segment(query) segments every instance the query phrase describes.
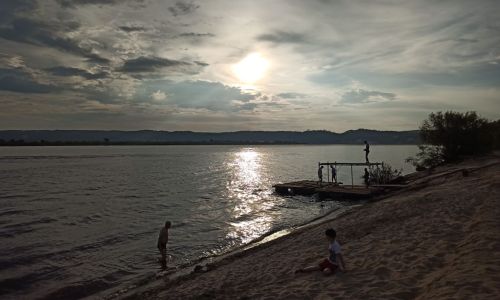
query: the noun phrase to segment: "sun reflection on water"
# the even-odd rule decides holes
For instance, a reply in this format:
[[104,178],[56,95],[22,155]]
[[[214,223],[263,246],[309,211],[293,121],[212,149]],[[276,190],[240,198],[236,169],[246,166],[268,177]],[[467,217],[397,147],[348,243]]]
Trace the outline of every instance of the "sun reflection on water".
[[260,167],[261,169],[260,160],[260,154],[252,149],[247,149],[236,154],[236,159],[235,161],[238,168],[236,175],[237,175],[236,180],[248,186],[255,186],[259,184],[260,180]]
[[231,180],[227,186],[228,194],[234,201],[234,207],[232,207],[232,217],[229,223],[232,227],[225,238],[237,240],[241,243],[247,243],[256,238],[260,237],[271,229],[273,217],[269,212],[275,204],[269,198],[270,192],[266,185],[261,162],[265,155],[251,148],[245,148],[235,154],[229,165],[233,171],[233,175]]

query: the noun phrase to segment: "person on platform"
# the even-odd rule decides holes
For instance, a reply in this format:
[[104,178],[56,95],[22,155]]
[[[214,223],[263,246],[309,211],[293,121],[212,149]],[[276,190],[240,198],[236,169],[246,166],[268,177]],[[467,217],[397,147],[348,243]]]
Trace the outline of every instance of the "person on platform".
[[331,165],[332,181],[333,182],[337,183],[337,173],[336,169],[334,165]]
[[365,151],[365,159],[367,163],[369,163],[369,159],[368,157],[370,150],[370,146],[366,140],[364,141],[365,147],[366,148],[362,151]]
[[369,186],[369,182],[370,176],[369,172],[367,168],[364,169],[364,174],[363,176],[364,182],[367,188]]
[[321,166],[318,169],[318,173],[319,183],[320,187],[322,185],[323,173],[323,166]]

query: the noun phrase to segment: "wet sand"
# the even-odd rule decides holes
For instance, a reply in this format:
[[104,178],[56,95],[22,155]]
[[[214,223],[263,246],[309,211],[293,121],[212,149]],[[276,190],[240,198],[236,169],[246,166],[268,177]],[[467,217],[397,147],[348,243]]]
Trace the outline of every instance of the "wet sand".
[[[338,218],[304,228],[278,239],[219,261],[206,272],[193,274],[177,280],[160,279],[154,286],[124,296],[128,298],[147,299],[359,299],[373,298],[394,299],[492,299],[500,296],[500,196],[500,155],[469,160],[456,165],[437,168],[432,173],[422,172],[409,175],[409,186],[393,195],[354,209]],[[338,232],[338,240],[342,246],[348,272],[325,276],[319,272],[303,274],[294,274],[294,270],[317,262],[326,256],[328,244],[324,236],[324,229],[333,226]]]

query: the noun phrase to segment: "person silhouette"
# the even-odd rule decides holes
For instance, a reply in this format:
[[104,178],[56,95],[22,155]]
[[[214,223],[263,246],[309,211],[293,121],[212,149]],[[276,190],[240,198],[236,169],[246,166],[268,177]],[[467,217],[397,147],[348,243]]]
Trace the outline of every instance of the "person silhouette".
[[369,163],[369,159],[368,156],[370,151],[370,147],[369,143],[365,140],[364,143],[365,145],[365,149],[362,151],[365,151],[365,159],[367,163]]
[[322,174],[323,168],[323,166],[321,166],[318,168],[318,172],[319,184],[321,187],[323,176],[323,172]]
[[364,182],[367,188],[369,185],[369,181],[370,175],[366,167],[364,170],[364,174],[363,176]]
[[337,173],[336,169],[334,165],[331,165],[332,178],[332,182],[335,181],[333,182],[337,183]]
[[169,238],[169,230],[171,226],[171,222],[170,221],[166,221],[164,227],[161,228],[158,238],[157,244],[157,248],[159,249],[161,256],[161,262],[162,268],[163,270],[167,269],[167,248],[166,248]]

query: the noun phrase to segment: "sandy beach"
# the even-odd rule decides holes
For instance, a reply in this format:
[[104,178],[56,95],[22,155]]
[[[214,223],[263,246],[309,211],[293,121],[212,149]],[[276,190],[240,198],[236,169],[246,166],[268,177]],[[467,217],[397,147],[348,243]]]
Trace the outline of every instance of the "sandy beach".
[[[239,254],[231,256],[213,265],[209,271],[190,275],[178,280],[159,279],[160,284],[125,297],[141,299],[349,299],[379,298],[384,299],[490,299],[500,297],[500,177],[500,159],[499,155],[467,160],[459,164],[440,167],[431,172],[414,173],[408,176],[409,186],[390,196],[354,209],[338,218],[299,230],[291,234]],[[323,230],[333,226],[337,231],[337,239],[342,246],[348,272],[325,276],[319,272],[303,274],[294,274],[295,269],[316,263],[327,255],[327,243]]]

